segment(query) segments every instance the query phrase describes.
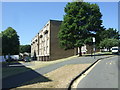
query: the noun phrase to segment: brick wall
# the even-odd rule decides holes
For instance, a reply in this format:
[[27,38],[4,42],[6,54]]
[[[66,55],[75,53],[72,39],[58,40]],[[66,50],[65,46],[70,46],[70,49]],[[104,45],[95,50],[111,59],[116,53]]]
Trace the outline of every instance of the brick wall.
[[50,52],[50,59],[52,60],[59,59],[71,56],[75,55],[74,54],[74,49],[69,50],[65,50],[61,48],[60,48],[59,44],[58,33],[60,29],[61,22],[59,21],[52,21],[51,19],[50,24],[50,49],[51,47]]

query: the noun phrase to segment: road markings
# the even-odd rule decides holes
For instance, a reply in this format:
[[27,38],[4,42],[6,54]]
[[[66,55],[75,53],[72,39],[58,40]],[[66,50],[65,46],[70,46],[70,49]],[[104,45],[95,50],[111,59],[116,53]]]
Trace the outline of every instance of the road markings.
[[[89,69],[76,80],[74,82],[71,87],[72,88],[77,88],[78,85],[83,78],[86,77],[89,72],[102,60],[100,60],[96,63]],[[104,60],[112,58],[115,58],[113,57],[108,57],[110,58],[106,58],[102,59]],[[107,62],[106,64],[108,64]],[[112,56],[113,56],[113,55],[112,54]]]
[[72,86],[70,87],[74,88],[77,88],[78,85],[83,78],[87,76],[92,69],[102,60],[100,60],[96,63],[89,69],[76,80],[74,82]]
[[115,62],[112,61],[110,62],[105,63],[109,65],[117,64]]

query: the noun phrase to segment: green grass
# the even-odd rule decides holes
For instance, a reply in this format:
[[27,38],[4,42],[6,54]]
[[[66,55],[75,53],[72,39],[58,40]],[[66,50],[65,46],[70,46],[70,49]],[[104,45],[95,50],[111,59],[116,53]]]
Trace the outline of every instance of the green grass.
[[[95,52],[96,55],[97,54],[102,54],[102,55],[106,54],[110,55],[108,54],[112,54],[112,52]],[[90,55],[92,55],[90,54],[83,54],[83,56]],[[92,53],[93,56],[94,54],[94,53]]]
[[112,54],[112,52],[98,52],[95,54]]

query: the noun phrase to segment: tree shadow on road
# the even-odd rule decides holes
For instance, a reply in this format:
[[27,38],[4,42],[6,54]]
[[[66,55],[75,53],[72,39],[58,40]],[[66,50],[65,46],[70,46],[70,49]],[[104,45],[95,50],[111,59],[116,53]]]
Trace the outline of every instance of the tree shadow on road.
[[[5,89],[5,88],[10,89],[18,87],[25,85],[27,85],[34,84],[40,82],[38,83],[45,82],[53,81],[48,78],[37,72],[36,71],[24,66],[25,65],[20,64],[22,63],[17,62],[17,63],[12,64],[8,66],[9,65],[4,65],[6,66],[2,68],[7,69],[2,71],[2,75],[8,74],[11,73],[11,75],[9,76],[4,77],[2,80],[2,88]],[[37,80],[33,81],[34,82],[26,83],[26,82],[30,81],[36,78],[38,77],[41,79]],[[19,70],[27,70],[25,72],[21,72],[21,73],[14,74],[15,72],[19,72]]]

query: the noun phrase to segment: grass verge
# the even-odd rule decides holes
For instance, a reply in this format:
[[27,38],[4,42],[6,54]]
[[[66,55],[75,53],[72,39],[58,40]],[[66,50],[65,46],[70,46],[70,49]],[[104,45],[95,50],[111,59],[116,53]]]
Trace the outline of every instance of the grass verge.
[[66,65],[53,71],[43,75],[45,76],[44,77],[48,78],[53,81],[44,82],[40,82],[34,83],[35,82],[41,80],[41,77],[36,78],[30,81],[23,84],[23,86],[17,88],[67,88],[69,84],[74,77],[76,77],[76,75],[77,75],[87,68],[90,64],[73,64],[69,65]]
[[[53,61],[39,61],[25,62],[26,63],[28,64],[22,67],[16,66],[18,67],[11,66],[13,67],[6,66],[8,67],[3,67],[2,70],[2,78],[4,78],[14,75],[22,73],[28,71],[32,69],[33,70],[44,67],[50,65],[58,63],[69,60],[71,60],[71,59],[76,57],[77,56],[72,56],[67,58],[61,59],[60,59]],[[21,61],[20,61],[18,62],[22,64],[25,63]],[[5,65],[5,62],[4,63]]]

